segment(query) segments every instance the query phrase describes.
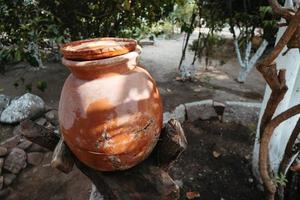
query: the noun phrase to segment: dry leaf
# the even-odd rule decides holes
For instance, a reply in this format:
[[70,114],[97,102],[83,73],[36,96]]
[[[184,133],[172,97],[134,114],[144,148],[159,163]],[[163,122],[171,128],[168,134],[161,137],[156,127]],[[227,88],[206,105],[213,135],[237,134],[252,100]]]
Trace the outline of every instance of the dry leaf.
[[191,192],[187,192],[186,195],[187,199],[194,199],[200,197],[200,193],[196,191],[192,192],[191,190]]
[[213,151],[213,154],[214,158],[217,158],[221,156],[221,153],[217,151]]

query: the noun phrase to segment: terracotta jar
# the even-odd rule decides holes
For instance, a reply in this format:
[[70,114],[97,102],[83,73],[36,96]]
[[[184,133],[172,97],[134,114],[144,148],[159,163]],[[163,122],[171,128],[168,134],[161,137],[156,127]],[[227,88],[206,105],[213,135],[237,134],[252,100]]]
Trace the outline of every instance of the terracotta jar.
[[[65,57],[72,58],[73,60],[63,58],[62,63],[69,68],[72,72],[66,80],[62,89],[59,106],[59,116],[60,128],[65,141],[77,158],[90,167],[102,171],[124,170],[133,167],[142,161],[150,154],[157,142],[162,126],[162,106],[159,92],[154,81],[146,70],[138,64],[138,59],[141,51],[134,40],[108,38],[104,38],[104,43],[99,42],[95,45],[98,39],[75,42],[64,45],[61,51]],[[70,46],[77,47],[68,52]],[[74,54],[71,52],[76,49]],[[77,53],[81,51],[82,55]],[[123,43],[118,41],[126,41]]]

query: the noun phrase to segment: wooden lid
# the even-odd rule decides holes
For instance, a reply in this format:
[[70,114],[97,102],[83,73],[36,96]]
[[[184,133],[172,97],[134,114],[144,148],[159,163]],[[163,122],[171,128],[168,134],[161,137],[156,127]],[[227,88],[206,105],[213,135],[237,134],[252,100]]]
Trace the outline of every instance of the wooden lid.
[[64,57],[65,58],[71,60],[93,60],[107,58],[125,54],[132,51],[136,49],[137,44],[136,40],[123,38],[96,38],[94,39],[89,39],[76,41],[67,43],[62,46],[60,50]]

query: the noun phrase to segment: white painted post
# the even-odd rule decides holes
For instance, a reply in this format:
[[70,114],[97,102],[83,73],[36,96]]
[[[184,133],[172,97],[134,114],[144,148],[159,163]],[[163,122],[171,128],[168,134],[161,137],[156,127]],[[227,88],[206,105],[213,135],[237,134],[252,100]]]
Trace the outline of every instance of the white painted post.
[[[276,111],[275,116],[293,106],[300,103],[300,55],[298,49],[291,49],[287,54],[283,56],[282,53],[286,51],[287,49],[286,46],[276,60],[277,68],[280,69],[284,68],[287,71],[286,76],[286,82],[289,89],[288,90],[283,101],[279,105]],[[278,174],[278,169],[283,156],[286,145],[293,129],[299,116],[297,115],[286,121],[276,128],[270,142],[269,149],[270,170],[274,172],[274,174]],[[255,143],[254,147],[252,164],[253,168],[253,172],[259,181],[260,179],[258,166],[259,148],[259,132],[260,120],[259,120]],[[261,118],[266,106],[267,101],[270,95],[270,88],[267,86],[264,97],[261,110],[260,117]],[[286,28],[284,27],[280,28],[277,34],[277,43],[279,39],[280,39]],[[285,5],[292,8],[293,4],[292,0],[286,0]]]

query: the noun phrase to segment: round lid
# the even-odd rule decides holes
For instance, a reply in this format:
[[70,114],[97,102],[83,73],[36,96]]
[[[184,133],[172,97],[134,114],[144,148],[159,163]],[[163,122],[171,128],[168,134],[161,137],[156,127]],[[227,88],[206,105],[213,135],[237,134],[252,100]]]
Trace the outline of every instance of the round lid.
[[136,49],[137,44],[136,40],[132,39],[122,38],[96,38],[92,39],[89,39],[76,41],[67,43],[62,46],[60,50],[64,57],[65,58],[71,60],[93,60],[112,57],[125,54],[132,51]]

